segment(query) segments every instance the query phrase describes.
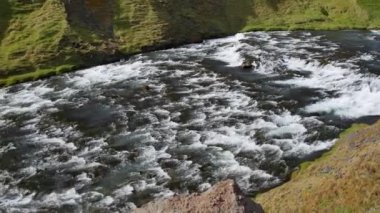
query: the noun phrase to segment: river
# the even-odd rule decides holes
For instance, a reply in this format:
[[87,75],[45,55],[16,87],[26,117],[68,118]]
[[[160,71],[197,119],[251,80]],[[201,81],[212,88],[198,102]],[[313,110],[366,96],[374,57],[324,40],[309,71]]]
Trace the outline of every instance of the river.
[[[331,147],[341,131],[355,122],[373,123],[380,114],[380,31],[325,31],[301,32],[257,32],[241,34],[176,48],[137,55],[118,63],[100,66],[38,81],[25,83],[0,89],[0,210],[20,212],[37,211],[61,211],[65,212],[98,211],[126,212],[155,198],[170,196],[177,193],[204,191],[219,180],[233,178],[249,196],[283,183],[300,162],[313,158]],[[255,69],[245,70],[239,67],[246,57],[255,60]]]

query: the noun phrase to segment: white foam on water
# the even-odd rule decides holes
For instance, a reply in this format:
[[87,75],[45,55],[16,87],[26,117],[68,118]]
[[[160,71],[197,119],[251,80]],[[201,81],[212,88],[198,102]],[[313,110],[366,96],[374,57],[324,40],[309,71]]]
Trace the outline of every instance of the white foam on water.
[[210,183],[202,183],[202,184],[198,186],[198,190],[202,192],[206,191],[212,187]]
[[108,65],[104,65],[87,69],[82,71],[76,72],[74,76],[67,79],[67,83],[72,83],[76,88],[80,88],[82,89],[91,87],[98,84],[107,84],[119,82],[124,80],[143,75],[142,69],[147,65],[143,62],[138,60],[136,62],[121,65],[113,64]]
[[171,156],[170,154],[166,153],[167,147],[164,147],[164,148],[160,150],[156,150],[153,146],[146,146],[148,147],[143,147],[141,152],[139,156],[136,159],[137,163],[138,162],[143,166],[157,165],[157,160],[160,159],[170,158]]
[[7,126],[9,121],[0,119],[0,127],[2,127]]
[[240,53],[238,51],[242,46],[237,44],[235,45],[230,45],[227,47],[223,47],[223,50],[216,53],[213,58],[227,63],[229,65],[227,66],[235,67],[240,66],[244,60]]
[[125,186],[124,186],[114,191],[113,193],[115,197],[115,198],[126,197],[132,194],[134,190],[134,189],[131,185],[127,185]]
[[289,134],[292,135],[301,135],[307,132],[307,129],[301,124],[289,124],[291,125],[283,126],[282,126],[273,130],[269,131],[267,134],[267,136],[271,137],[287,135]]
[[358,69],[342,67],[342,64],[336,64],[332,63],[325,65],[323,65],[319,62],[315,60],[313,61],[308,61],[304,59],[294,58],[289,58],[285,60],[285,65],[291,70],[299,71],[304,72],[310,72],[312,76],[306,77],[296,78],[284,81],[280,81],[279,83],[292,84],[299,86],[310,87],[315,88],[334,89],[335,87],[339,87],[346,86],[352,82],[351,78],[355,78]]
[[111,196],[107,196],[105,197],[100,201],[99,202],[100,206],[109,206],[113,204],[114,202],[114,198],[111,197]]
[[271,159],[269,160],[273,162],[277,161],[280,161],[282,158],[284,154],[284,152],[279,146],[270,144],[264,144],[260,146],[260,147],[266,158]]
[[[279,137],[283,136],[290,135],[294,138],[297,138],[306,134],[307,133],[307,129],[305,127],[301,122],[302,122],[302,117],[298,115],[291,115],[290,112],[286,111],[281,114],[276,115],[271,115],[270,118],[273,123],[266,126],[269,130],[266,134],[267,137]],[[260,124],[264,121],[260,121],[259,125]]]
[[[208,42],[212,45],[210,46],[215,46],[216,50],[216,52],[210,57],[213,59],[222,61],[228,64],[228,66],[235,67],[240,66],[244,60],[244,59],[241,54],[241,49],[248,48],[250,48],[250,46],[240,42],[240,40],[244,39],[246,35],[242,34],[237,34],[234,36],[223,39],[219,39]],[[222,44],[224,45],[219,45]]]
[[361,53],[360,60],[367,61],[371,61],[375,59],[375,58],[372,54],[366,53],[362,54]]
[[277,128],[277,125],[276,124],[272,122],[266,121],[264,119],[258,118],[260,119],[257,119],[252,123],[253,129],[272,129]]
[[24,168],[22,168],[19,172],[19,174],[23,176],[24,178],[28,178],[36,174],[37,174],[37,168],[32,166]]
[[238,163],[240,162],[237,162],[233,153],[229,151],[224,151],[215,156],[216,157],[214,162],[213,162],[216,167],[219,168],[215,173],[216,177],[220,178],[225,179],[232,176],[236,177],[240,179],[248,180],[248,178],[252,175],[253,171],[252,169],[246,166],[243,166]]
[[59,207],[63,205],[76,205],[76,204],[81,202],[82,198],[82,196],[77,192],[75,188],[73,188],[64,191],[60,193],[54,192],[44,196],[43,197],[39,202],[40,207]]
[[314,153],[320,151],[328,150],[329,149],[335,144],[336,140],[332,140],[328,141],[317,141],[312,144],[307,144],[302,141],[300,141],[296,142],[296,145],[290,150],[284,153],[284,156],[289,156],[293,157],[300,156],[306,156],[312,153]]
[[[44,86],[40,86],[35,88],[28,88],[15,93],[2,95],[3,97],[0,101],[6,101],[5,104],[0,104],[0,116],[2,117],[6,115],[13,114],[36,113],[38,109],[52,107],[54,106],[54,102],[50,100],[42,97],[53,90]],[[6,93],[6,89],[4,89],[0,92]]]
[[9,152],[7,151],[15,150],[16,148],[13,143],[10,143],[4,146],[0,147],[0,156],[4,154],[5,153]]
[[35,142],[41,144],[46,144],[56,146],[63,147],[70,150],[75,150],[78,148],[73,144],[75,143],[68,143],[62,138],[50,138],[45,135],[43,136],[38,137]]
[[205,136],[207,137],[204,142],[205,145],[212,146],[218,146],[222,145],[232,147],[235,153],[241,152],[239,151],[242,150],[257,150],[258,146],[256,145],[254,140],[251,139],[252,135],[247,135],[245,131],[239,130],[234,127],[223,127],[221,128],[215,132],[206,132]]
[[371,116],[380,115],[380,78],[377,85],[379,86],[373,87],[369,86],[371,85],[363,86],[356,91],[350,91],[336,98],[332,98],[310,105],[305,108],[306,111],[311,113],[316,112],[320,112],[329,113],[345,118],[358,118],[364,116]]
[[188,151],[194,151],[205,150],[207,147],[207,145],[200,142],[196,142],[194,143],[190,144],[192,145],[183,145],[181,148],[181,150]]
[[286,111],[281,114],[277,115],[278,114],[271,115],[270,118],[275,124],[280,126],[284,126],[296,123],[300,123],[301,119],[302,120],[301,116],[297,115],[293,115],[288,111]]
[[23,206],[27,205],[33,201],[35,194],[36,193],[33,193],[23,196],[19,194],[13,194],[15,195],[11,198],[7,197],[1,197],[0,195],[1,200],[0,203],[0,207],[6,207],[4,206],[10,207],[14,207]]
[[[326,65],[322,65],[317,61],[307,61],[303,59],[295,58],[289,58],[285,63],[289,69],[304,72],[310,72],[310,77],[305,77],[295,78],[283,81],[277,81],[277,83],[294,85],[302,87],[317,88],[332,91],[339,91],[338,97],[328,98],[308,106],[304,110],[307,112],[313,113],[317,112],[330,113],[345,118],[358,118],[362,116],[375,115],[380,115],[379,101],[380,99],[380,78],[372,75],[364,75],[359,72],[359,68],[355,65],[349,62],[343,63],[330,63]],[[370,61],[375,58],[369,54],[365,54],[359,57],[360,60]]]
[[76,176],[76,179],[81,182],[89,183],[93,180],[89,177],[88,177],[87,173],[81,173],[81,174]]

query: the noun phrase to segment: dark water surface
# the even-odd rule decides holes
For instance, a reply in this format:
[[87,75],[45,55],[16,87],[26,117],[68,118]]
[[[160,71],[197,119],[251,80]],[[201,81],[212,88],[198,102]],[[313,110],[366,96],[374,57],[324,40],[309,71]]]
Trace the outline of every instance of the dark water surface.
[[[301,161],[331,147],[339,133],[353,122],[373,122],[380,114],[380,31],[337,31],[333,32],[261,32],[242,34],[173,49],[138,55],[124,62],[102,66],[34,82],[17,85],[0,90],[0,209],[13,212],[44,211],[79,212],[84,211],[116,211],[125,212],[152,199],[182,193],[206,190],[217,181],[229,178],[234,178],[246,193],[253,194],[281,183]],[[251,70],[242,70],[239,66],[245,58],[253,58],[257,66]]]

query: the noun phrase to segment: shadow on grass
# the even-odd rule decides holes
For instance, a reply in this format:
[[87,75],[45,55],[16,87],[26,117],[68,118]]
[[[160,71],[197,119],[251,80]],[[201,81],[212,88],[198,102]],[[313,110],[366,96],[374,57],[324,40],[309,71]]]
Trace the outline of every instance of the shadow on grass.
[[9,22],[11,18],[12,13],[11,6],[8,1],[9,0],[0,0],[0,42],[3,37],[6,30],[8,28]]
[[241,31],[246,26],[248,18],[254,16],[254,0],[242,0],[237,3],[236,0],[226,0],[214,1],[196,0],[190,1],[188,0],[179,2],[174,0],[165,3],[150,0],[153,7],[153,9],[164,22],[168,24],[165,37],[172,43],[186,43],[199,42],[206,38],[218,37],[232,34]]
[[266,0],[267,5],[271,7],[273,10],[278,11],[278,4],[282,1],[280,0]]

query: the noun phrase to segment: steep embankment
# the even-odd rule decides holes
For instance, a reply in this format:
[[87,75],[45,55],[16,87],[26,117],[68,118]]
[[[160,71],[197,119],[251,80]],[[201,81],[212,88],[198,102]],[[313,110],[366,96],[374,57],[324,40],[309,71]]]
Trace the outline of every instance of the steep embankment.
[[258,196],[255,200],[262,205],[266,212],[378,212],[380,208],[380,123],[380,122],[372,126],[366,127],[362,125],[353,127],[342,134],[340,139],[333,150],[327,153],[321,158],[313,162],[308,162],[301,165],[300,170],[294,173],[290,181],[279,187]]
[[241,31],[257,30],[290,29],[332,29],[355,28],[380,28],[380,3],[375,0],[305,0],[301,1],[285,0],[189,0],[180,1],[172,0],[25,0],[0,0],[0,84],[7,85],[27,80],[31,80],[80,68],[113,61],[137,52],[166,47],[183,43],[196,42],[209,37],[221,36]]
[[[2,6],[7,3],[7,9],[3,8],[9,15],[3,17],[5,13],[1,14],[2,25],[8,27],[3,32],[1,39],[0,50],[0,78],[6,84],[12,84],[20,81],[31,80],[50,75],[58,74],[67,71],[84,66],[89,66],[97,64],[103,61],[111,61],[112,57],[115,53],[115,48],[109,48],[111,41],[100,35],[87,26],[83,27],[75,22],[68,22],[70,13],[59,0],[36,1],[16,1],[0,0]],[[77,20],[85,25],[84,20]]]

